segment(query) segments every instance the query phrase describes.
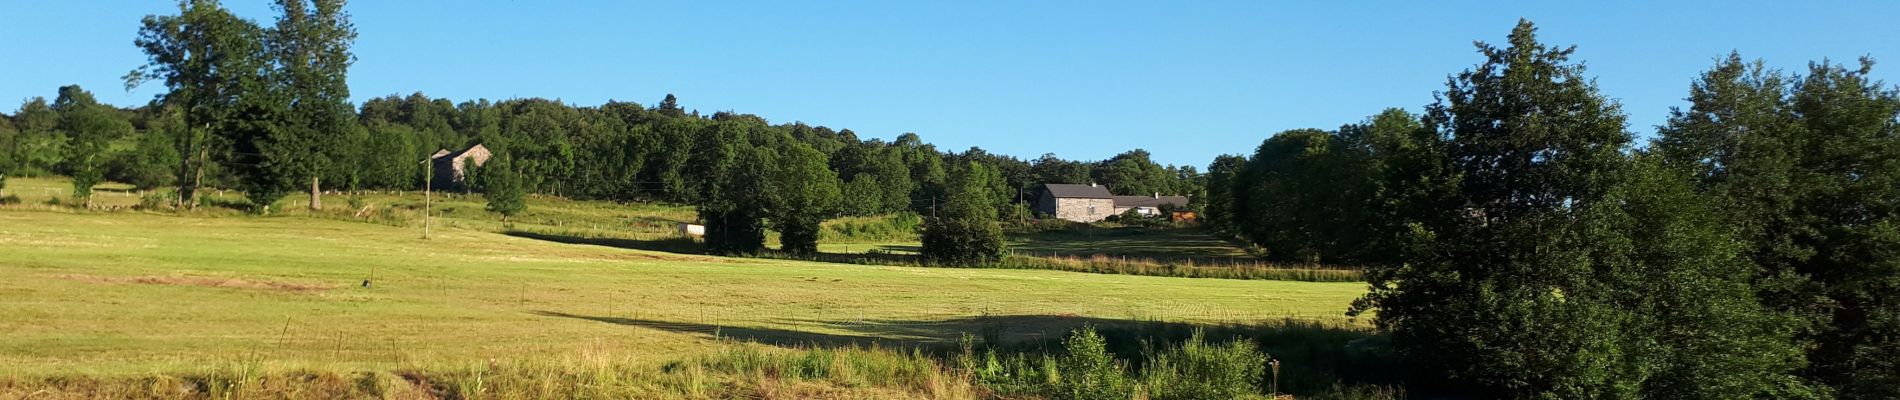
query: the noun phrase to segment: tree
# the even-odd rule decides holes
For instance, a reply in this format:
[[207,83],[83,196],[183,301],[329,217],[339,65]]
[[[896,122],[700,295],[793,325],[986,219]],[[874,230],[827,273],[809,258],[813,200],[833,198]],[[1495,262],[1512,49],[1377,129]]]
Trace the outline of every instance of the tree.
[[1610,196],[1616,209],[1593,214],[1598,238],[1620,255],[1605,261],[1625,273],[1604,274],[1618,290],[1616,303],[1633,315],[1628,349],[1638,351],[1635,362],[1653,364],[1640,390],[1645,398],[1698,399],[1769,398],[1818,398],[1816,390],[1793,374],[1804,364],[1803,346],[1793,338],[1801,324],[1794,315],[1769,309],[1758,300],[1754,284],[1758,271],[1716,207],[1717,200],[1696,193],[1691,173],[1669,168],[1658,156],[1643,155],[1630,169],[1625,181]]
[[57,130],[60,119],[59,114],[51,108],[44,98],[35,97],[25,101],[14,115],[19,132],[12,145],[13,173],[22,176],[44,175],[52,173],[63,164],[70,138]]
[[1372,264],[1395,264],[1407,261],[1399,257],[1404,243],[1412,232],[1410,225],[1418,217],[1463,208],[1453,192],[1456,186],[1457,175],[1451,171],[1446,139],[1433,129],[1424,125],[1419,117],[1403,110],[1394,108],[1385,110],[1363,122],[1342,127],[1338,136],[1364,160],[1365,221],[1353,224],[1365,230],[1365,243],[1352,257],[1356,262]]
[[64,157],[66,173],[72,177],[73,187],[73,196],[90,206],[91,191],[94,186],[103,181],[109,156],[107,152],[110,141],[131,133],[132,127],[129,122],[121,118],[110,107],[98,104],[91,93],[75,85],[60,87],[58,97],[51,107],[60,116],[57,128],[69,139]]
[[1001,179],[996,173],[980,163],[971,162],[960,166],[953,171],[945,187],[946,200],[939,206],[939,213],[926,219],[922,239],[922,254],[925,259],[936,264],[966,266],[981,265],[998,261],[1004,256],[1004,242],[992,196],[991,182]]
[[772,185],[767,191],[772,198],[772,223],[779,232],[782,249],[793,254],[812,254],[817,252],[817,242],[821,223],[837,212],[840,195],[837,175],[827,167],[826,158],[822,153],[800,142],[793,142],[784,148],[768,181]]
[[1236,188],[1238,175],[1248,162],[1244,156],[1234,155],[1220,155],[1209,165],[1206,177],[1206,195],[1202,201],[1205,221],[1214,231],[1232,234],[1237,234],[1241,226],[1240,217],[1233,192]]
[[684,111],[679,105],[677,99],[673,94],[669,93],[663,99],[654,109],[661,114],[669,117],[678,118],[684,116]]
[[1092,172],[1093,180],[1107,186],[1116,194],[1125,195],[1151,195],[1157,193],[1173,194],[1175,189],[1173,181],[1175,177],[1162,166],[1152,161],[1150,153],[1142,148],[1122,153],[1097,165]]
[[1270,257],[1286,260],[1308,262],[1352,262],[1351,256],[1359,253],[1367,241],[1366,220],[1367,189],[1362,156],[1332,133],[1314,129],[1299,129],[1280,133],[1264,142],[1247,164],[1234,190],[1239,191],[1233,206],[1239,215],[1248,216],[1238,228],[1241,235],[1266,248]]
[[1895,131],[1900,117],[1900,90],[1868,78],[1873,62],[1863,59],[1856,70],[1824,61],[1811,64],[1806,77],[1789,77],[1731,53],[1691,86],[1689,110],[1675,109],[1668,124],[1662,128],[1655,146],[1673,165],[1695,172],[1701,190],[1718,198],[1727,221],[1747,245],[1743,252],[1765,271],[1759,284],[1763,300],[1773,308],[1803,317],[1809,324],[1801,343],[1811,347],[1803,375],[1832,387],[1842,399],[1892,398],[1900,395],[1900,340],[1900,302],[1880,294],[1900,291],[1900,221],[1900,138]]
[[139,189],[152,189],[173,184],[175,177],[173,169],[180,161],[180,156],[173,145],[177,136],[183,134],[184,128],[175,113],[168,112],[164,115],[148,123],[148,129],[138,134],[134,147],[113,157],[106,178],[130,184]]
[[745,121],[721,121],[708,125],[699,135],[685,180],[696,184],[693,202],[706,229],[706,249],[713,254],[756,254],[764,249],[765,229],[763,221],[770,213],[768,175],[763,167],[777,164],[777,155],[772,149],[755,147],[749,139],[752,123]]
[[321,209],[320,177],[329,172],[329,160],[342,156],[342,139],[353,130],[353,111],[348,99],[347,71],[355,59],[349,50],[356,34],[348,13],[342,10],[348,0],[277,0],[275,5],[280,14],[275,27],[270,32],[268,47],[277,69],[276,76],[288,105],[280,131],[283,135],[269,148],[276,151],[265,155],[285,173],[308,178],[311,210]]
[[481,182],[487,202],[486,210],[501,214],[504,222],[526,210],[524,189],[520,175],[507,156],[500,156],[493,159],[482,167]]
[[135,44],[147,54],[148,62],[125,76],[128,89],[153,80],[161,81],[169,90],[159,96],[159,103],[181,110],[185,133],[177,137],[178,153],[182,155],[177,175],[181,206],[195,205],[195,190],[203,184],[214,138],[232,136],[226,131],[242,125],[233,123],[246,96],[241,95],[247,86],[254,86],[262,79],[269,64],[264,52],[264,31],[252,22],[235,16],[213,0],[180,0],[178,15],[149,15],[144,18]]
[[1616,104],[1602,97],[1579,65],[1568,62],[1575,48],[1551,48],[1536,41],[1534,25],[1522,20],[1509,36],[1509,47],[1477,46],[1486,59],[1474,69],[1457,74],[1429,111],[1429,124],[1450,139],[1448,150],[1451,177],[1420,178],[1427,181],[1454,182],[1463,208],[1428,210],[1414,217],[1404,263],[1372,271],[1372,290],[1354,309],[1377,308],[1379,326],[1392,332],[1394,349],[1430,381],[1444,382],[1476,392],[1481,397],[1630,397],[1644,374],[1636,354],[1621,347],[1630,317],[1615,303],[1616,288],[1596,278],[1609,267],[1600,263],[1600,242],[1585,239],[1606,233],[1581,220],[1582,213],[1603,206],[1627,160],[1622,152],[1630,139]]

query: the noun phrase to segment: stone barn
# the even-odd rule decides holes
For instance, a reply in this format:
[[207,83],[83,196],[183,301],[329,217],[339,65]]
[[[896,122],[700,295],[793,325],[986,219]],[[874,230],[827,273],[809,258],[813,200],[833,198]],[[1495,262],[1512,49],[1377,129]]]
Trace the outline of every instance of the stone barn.
[[1115,212],[1118,215],[1132,210],[1145,217],[1155,217],[1162,216],[1162,207],[1182,208],[1188,205],[1190,199],[1185,196],[1164,196],[1156,193],[1151,196],[1114,196]]
[[486,163],[493,154],[480,143],[462,150],[452,152],[446,149],[439,150],[432,156],[433,170],[432,185],[438,189],[456,190],[465,189],[464,182],[467,177],[467,170],[472,167],[478,167]]
[[1035,206],[1035,211],[1052,217],[1070,221],[1086,223],[1099,221],[1115,214],[1116,204],[1113,196],[1106,187],[1094,184],[1045,184]]

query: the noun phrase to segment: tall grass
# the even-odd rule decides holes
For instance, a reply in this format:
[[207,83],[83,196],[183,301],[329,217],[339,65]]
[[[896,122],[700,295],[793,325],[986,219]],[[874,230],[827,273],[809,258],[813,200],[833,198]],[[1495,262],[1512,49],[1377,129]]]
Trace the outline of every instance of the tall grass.
[[[1232,330],[1195,328],[1179,345],[1163,336],[1145,341],[1133,355],[1122,354],[1127,326],[1103,329],[1087,327],[1073,332],[1052,348],[1034,343],[982,344],[967,336],[958,348],[943,353],[920,347],[849,346],[832,348],[809,346],[780,347],[721,339],[714,351],[658,364],[603,355],[523,361],[494,361],[457,365],[398,368],[378,371],[274,370],[251,364],[232,365],[194,373],[96,377],[80,376],[0,377],[0,398],[69,399],[272,399],[329,398],[440,399],[649,398],[914,398],[949,399],[1006,398],[1154,399],[1264,398],[1271,390],[1266,362],[1274,349],[1299,349],[1301,345],[1258,346],[1260,336],[1234,335],[1225,340],[1206,339]],[[1300,385],[1281,385],[1304,398],[1371,399],[1403,398],[1403,391],[1380,385],[1343,383],[1333,374],[1281,376],[1282,380],[1301,379]],[[1306,355],[1280,351],[1278,358],[1303,363]]]

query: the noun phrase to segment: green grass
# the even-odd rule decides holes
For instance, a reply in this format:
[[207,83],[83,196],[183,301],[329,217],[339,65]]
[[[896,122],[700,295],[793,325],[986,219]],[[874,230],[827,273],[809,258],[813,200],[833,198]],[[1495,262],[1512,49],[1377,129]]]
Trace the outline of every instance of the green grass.
[[[48,210],[24,206],[0,207],[0,332],[0,376],[70,375],[105,376],[191,371],[243,361],[274,370],[311,369],[330,371],[452,368],[487,361],[606,357],[649,366],[721,349],[718,337],[784,347],[950,342],[962,333],[988,330],[1008,340],[1047,340],[1085,322],[1158,321],[1199,324],[1297,319],[1357,326],[1339,317],[1349,302],[1363,291],[1363,284],[1169,278],[1027,270],[908,268],[693,256],[551,242],[493,233],[469,226],[439,228],[430,240],[421,240],[419,228],[297,216],[263,217]],[[578,205],[573,209],[544,211],[582,213],[607,206]],[[374,273],[372,288],[359,286]]]

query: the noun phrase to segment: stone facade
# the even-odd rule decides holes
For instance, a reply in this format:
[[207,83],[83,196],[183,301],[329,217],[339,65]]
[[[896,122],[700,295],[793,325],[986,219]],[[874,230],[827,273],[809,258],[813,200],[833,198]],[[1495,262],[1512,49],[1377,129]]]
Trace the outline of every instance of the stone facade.
[[1113,215],[1115,208],[1114,200],[1107,198],[1057,198],[1046,193],[1038,199],[1036,211],[1064,220],[1087,223],[1099,221]]
[[478,144],[458,152],[450,152],[445,149],[438,151],[432,158],[434,175],[432,184],[438,189],[449,190],[458,190],[464,188],[467,169],[472,166],[478,167],[486,163],[492,156],[491,152],[482,145]]

